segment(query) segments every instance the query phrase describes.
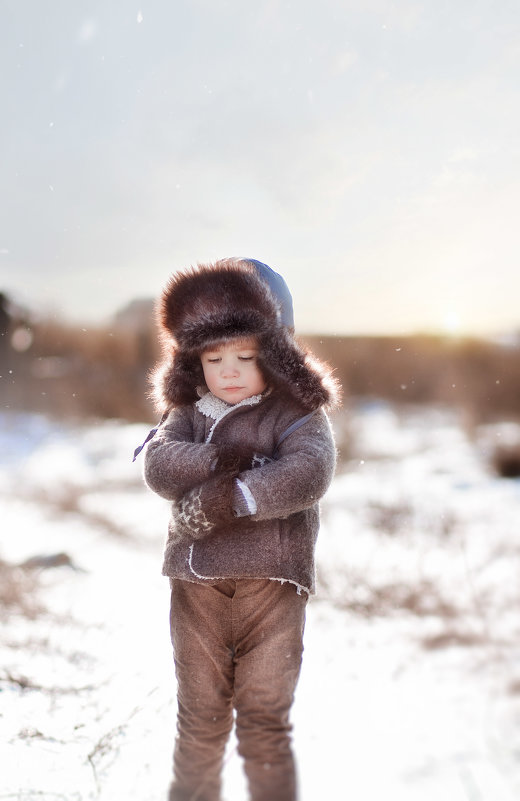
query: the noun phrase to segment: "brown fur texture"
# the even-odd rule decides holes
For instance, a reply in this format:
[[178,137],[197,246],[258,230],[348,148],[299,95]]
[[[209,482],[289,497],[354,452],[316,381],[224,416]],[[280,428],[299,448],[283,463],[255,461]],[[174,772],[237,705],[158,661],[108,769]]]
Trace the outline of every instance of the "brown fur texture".
[[259,348],[258,364],[268,384],[282,395],[291,399],[307,411],[336,405],[339,393],[337,384],[327,365],[321,363],[297,342],[291,331],[282,324],[279,303],[252,263],[237,259],[225,259],[212,264],[204,264],[173,275],[167,285],[158,304],[157,315],[163,346],[163,358],[152,375],[155,399],[160,412],[196,401],[198,388],[204,385],[200,356],[203,350],[236,338],[256,337]]

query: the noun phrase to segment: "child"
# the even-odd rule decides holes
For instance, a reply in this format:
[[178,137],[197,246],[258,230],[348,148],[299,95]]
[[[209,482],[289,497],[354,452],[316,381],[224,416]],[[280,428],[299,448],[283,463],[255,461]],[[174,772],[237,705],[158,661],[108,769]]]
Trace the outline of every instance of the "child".
[[252,801],[296,801],[295,767],[290,742],[289,714],[300,669],[306,600],[314,590],[314,547],[319,525],[318,503],[331,481],[335,464],[335,449],[330,425],[322,408],[335,400],[335,385],[327,369],[303,350],[292,336],[292,304],[284,279],[258,261],[230,259],[175,274],[164,291],[158,311],[166,358],[155,374],[156,397],[167,416],[146,451],[145,478],[149,488],[173,502],[163,568],[171,583],[171,631],[178,688],[177,736],[169,801],[219,801],[223,755],[235,713],[238,749],[243,759]]

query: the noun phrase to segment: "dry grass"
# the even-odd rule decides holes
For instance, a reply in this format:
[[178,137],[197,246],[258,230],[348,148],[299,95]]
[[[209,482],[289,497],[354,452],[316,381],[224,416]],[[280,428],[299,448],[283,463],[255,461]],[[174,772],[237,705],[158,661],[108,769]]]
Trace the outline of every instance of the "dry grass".
[[468,419],[474,423],[507,418],[520,420],[520,346],[514,347],[474,339],[454,340],[431,336],[385,337],[315,337],[304,338],[316,355],[327,360],[335,367],[337,376],[345,388],[345,395],[379,398],[395,402],[414,403],[435,403],[460,407],[466,411]]
[[488,641],[487,636],[478,633],[468,632],[454,627],[448,628],[442,633],[424,638],[422,642],[423,647],[427,650],[434,650],[454,646],[462,646],[466,647],[477,646],[484,644]]
[[[82,504],[83,496],[89,493],[90,488],[86,490],[75,484],[62,484],[51,491],[34,488],[19,493],[18,497],[33,503],[59,517],[63,515],[78,515],[85,524],[97,529],[111,536],[130,539],[131,535],[126,525],[117,523],[107,515],[87,509]],[[109,487],[105,486],[100,487],[100,492],[104,489],[113,490],[116,485],[112,482]],[[136,487],[133,483],[128,486],[123,485],[129,492]]]
[[43,321],[33,327],[33,344],[25,353],[8,352],[6,364],[2,366],[3,381],[2,386],[6,406],[40,412],[53,416],[76,418],[118,418],[134,421],[152,420],[155,416],[148,396],[148,374],[156,358],[156,349],[153,333],[104,328],[84,329],[71,327],[52,321]]
[[14,612],[18,612],[29,618],[33,619],[45,611],[37,596],[39,584],[37,574],[27,571],[16,565],[0,560],[0,618],[5,619]]
[[319,576],[319,599],[331,601],[337,608],[356,613],[366,618],[387,616],[403,612],[419,617],[435,616],[444,619],[452,619],[458,616],[459,611],[454,603],[443,596],[439,589],[431,581],[423,580],[414,585],[398,581],[381,584],[377,586],[370,584],[359,576],[355,577],[351,576],[345,583],[349,594],[342,598],[331,592],[331,585],[322,571]]

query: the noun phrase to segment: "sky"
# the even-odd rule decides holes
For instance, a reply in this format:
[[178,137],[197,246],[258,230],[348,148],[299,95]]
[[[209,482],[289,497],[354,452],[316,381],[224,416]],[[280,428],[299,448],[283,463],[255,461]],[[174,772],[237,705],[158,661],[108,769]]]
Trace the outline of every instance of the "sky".
[[172,271],[229,256],[249,256],[265,262],[285,276],[294,297],[297,331],[350,334],[437,332],[486,335],[520,329],[519,210],[520,202],[520,6],[516,0],[297,0],[189,0],[1,0],[0,53],[0,94],[3,123],[0,127],[0,289],[33,311],[89,324],[101,323],[136,297],[157,297]]

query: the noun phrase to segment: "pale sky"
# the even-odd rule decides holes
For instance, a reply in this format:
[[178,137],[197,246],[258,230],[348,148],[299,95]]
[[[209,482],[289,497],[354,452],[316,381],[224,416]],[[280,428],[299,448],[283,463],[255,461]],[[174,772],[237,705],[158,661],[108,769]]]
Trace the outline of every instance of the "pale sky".
[[1,110],[0,287],[20,303],[76,321],[98,323],[136,297],[157,296],[172,270],[228,256],[248,256],[262,260],[284,275],[293,293],[298,331],[331,333],[406,333],[437,330],[485,334],[520,329],[519,209],[520,205],[520,3],[516,0],[283,0],[44,0],[1,0],[0,53]]

